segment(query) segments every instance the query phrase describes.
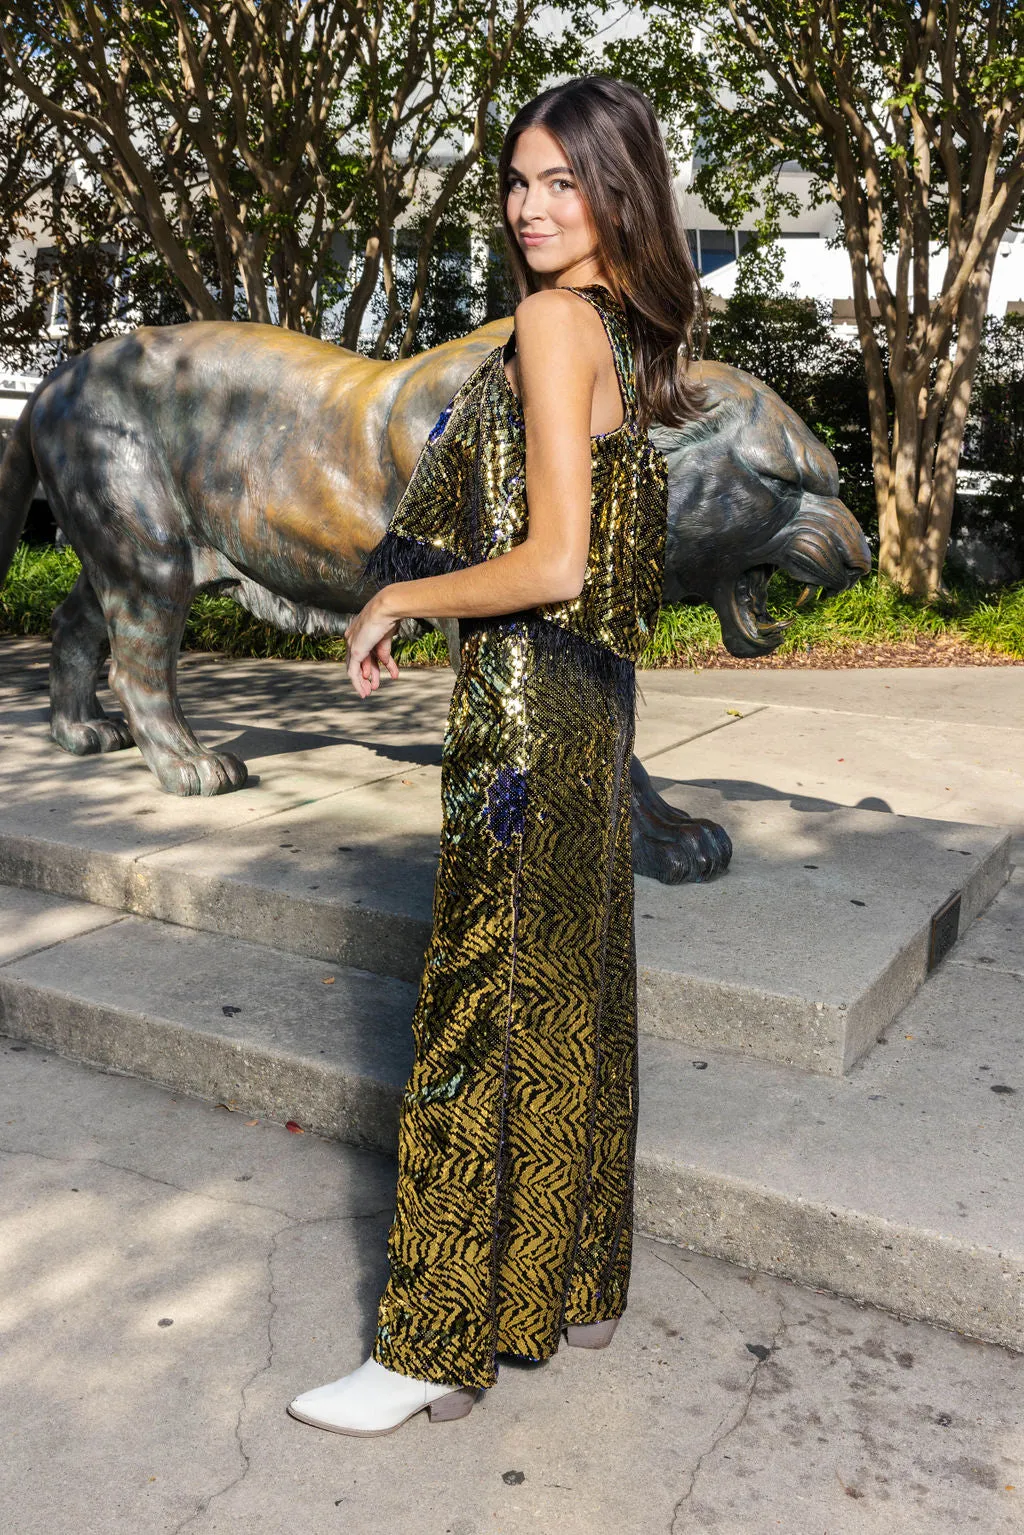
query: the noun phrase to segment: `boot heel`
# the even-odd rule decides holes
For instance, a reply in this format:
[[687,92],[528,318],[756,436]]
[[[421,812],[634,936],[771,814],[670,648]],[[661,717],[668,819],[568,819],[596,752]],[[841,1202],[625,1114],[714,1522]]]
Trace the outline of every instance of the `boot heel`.
[[572,1346],[596,1349],[606,1347],[611,1341],[618,1323],[618,1317],[589,1324],[567,1325],[566,1330],[567,1343]]
[[476,1400],[478,1393],[477,1388],[465,1388],[447,1394],[428,1405],[428,1414],[431,1422],[456,1420],[468,1415]]

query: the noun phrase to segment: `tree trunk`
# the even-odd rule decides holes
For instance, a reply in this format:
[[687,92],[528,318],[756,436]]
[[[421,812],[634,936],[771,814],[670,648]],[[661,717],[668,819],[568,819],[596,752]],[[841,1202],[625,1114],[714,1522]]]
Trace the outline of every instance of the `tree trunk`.
[[357,351],[363,318],[378,281],[381,258],[379,236],[375,232],[368,237],[364,251],[362,272],[346,307],[341,340],[344,347]]
[[926,595],[931,598],[939,594],[954,508],[957,470],[962,449],[972,389],[982,342],[993,268],[998,246],[997,241],[980,261],[965,291],[960,305],[956,354],[947,391],[944,414],[934,455],[930,502],[925,537]]
[[871,312],[871,293],[867,261],[866,243],[854,175],[848,172],[846,193],[841,202],[847,251],[850,260],[855,316],[865,369],[871,442],[873,476],[879,524],[880,559],[896,556],[900,545],[895,512],[885,367],[875,330],[874,318]]
[[951,364],[947,358],[940,359],[933,382],[906,374],[890,377],[897,405],[890,461],[890,492],[884,508],[888,525],[880,547],[879,570],[909,594],[930,601],[940,594],[954,508],[957,472],[987,309],[992,270],[998,244],[996,239],[979,261],[958,307],[956,353]]

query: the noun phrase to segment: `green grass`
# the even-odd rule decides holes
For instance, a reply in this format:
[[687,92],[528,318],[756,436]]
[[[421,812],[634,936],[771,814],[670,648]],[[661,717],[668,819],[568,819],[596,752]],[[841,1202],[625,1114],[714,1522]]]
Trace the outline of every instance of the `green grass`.
[[0,592],[0,633],[32,635],[48,634],[51,614],[73,586],[80,569],[79,561],[71,549],[58,549],[51,546],[35,547],[22,543],[17,549],[5,583]]
[[[800,602],[800,587],[780,573],[770,582],[769,599],[773,614],[791,624],[778,650],[778,655],[813,652],[831,654],[860,645],[893,645],[940,636],[1013,658],[1024,658],[1024,583],[992,593],[966,588],[955,589],[932,605],[907,597],[891,582],[875,573],[841,594]],[[708,606],[668,607],[662,610],[656,632],[640,664],[651,666],[701,665],[711,663],[721,643],[717,620]]]
[[[1013,658],[1024,658],[1024,583],[992,593],[958,589],[930,607],[907,597],[889,582],[874,575],[834,598],[813,598],[798,607],[799,589],[786,576],[775,576],[770,589],[771,608],[778,617],[792,620],[779,653],[832,653],[854,645],[893,644],[940,635]],[[228,598],[200,595],[194,602],[185,633],[185,647],[239,656],[341,661],[345,656],[343,638],[285,634],[251,617]],[[71,549],[21,545],[0,595],[0,634],[48,635],[51,614],[73,586],[81,566]],[[692,666],[712,664],[721,640],[714,612],[706,606],[669,606],[662,610],[656,632],[640,664],[647,666]],[[397,642],[394,653],[405,665],[444,665],[448,654],[443,636],[433,630],[419,639]]]

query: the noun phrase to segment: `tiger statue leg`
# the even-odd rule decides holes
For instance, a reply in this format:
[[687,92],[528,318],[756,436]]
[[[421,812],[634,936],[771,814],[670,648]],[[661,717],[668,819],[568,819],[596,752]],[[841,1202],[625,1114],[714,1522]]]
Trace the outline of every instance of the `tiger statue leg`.
[[726,830],[713,821],[692,817],[686,812],[673,806],[657,793],[642,762],[634,755],[630,763],[632,852],[634,872],[668,884],[704,882],[727,870],[734,850]]
[[[79,754],[118,749],[134,743],[166,792],[180,796],[221,794],[241,787],[248,780],[245,765],[231,753],[208,750],[199,742],[184,716],[177,695],[177,663],[184,627],[195,591],[192,551],[175,527],[175,509],[156,477],[137,473],[130,491],[136,513],[128,536],[116,454],[95,453],[92,460],[79,461],[76,474],[47,476],[57,519],[78,552],[84,570],[78,584],[55,616],[51,692],[54,707],[50,733],[60,745]],[[109,685],[124,712],[125,722],[109,719],[95,699],[98,673],[109,647]]]
[[174,600],[150,590],[119,591],[108,594],[104,607],[111,643],[110,686],[123,708],[133,735],[147,763],[167,792],[177,795],[217,795],[242,787],[248,778],[245,764],[232,754],[205,749],[190,728],[178,701],[176,672],[181,640],[191,601],[191,590],[186,600]]
[[123,719],[110,717],[98,702],[96,691],[100,670],[110,651],[106,621],[89,578],[83,570],[71,593],[56,610],[51,621],[50,703],[51,707],[50,732],[53,740],[66,751],[78,755],[109,752],[133,746],[131,730]]

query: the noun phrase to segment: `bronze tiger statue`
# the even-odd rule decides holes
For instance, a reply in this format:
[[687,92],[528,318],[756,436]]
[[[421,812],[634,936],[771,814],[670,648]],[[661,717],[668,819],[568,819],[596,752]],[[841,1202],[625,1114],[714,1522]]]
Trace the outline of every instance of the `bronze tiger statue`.
[[[27,404],[0,465],[0,584],[17,545],[38,477],[57,522],[84,567],[74,590],[52,617],[51,735],[67,751],[83,755],[137,745],[163,788],[176,795],[222,794],[246,783],[246,765],[229,753],[205,749],[192,732],[177,700],[176,665],[187,614],[197,591],[219,591],[284,630],[341,632],[369,594],[358,578],[362,561],[383,534],[438,413],[486,352],[508,337],[512,321],[502,320],[406,361],[380,362],[274,326],[208,322],[141,330],[99,344],[51,372]],[[664,593],[666,601],[703,600],[714,605],[729,652],[754,657],[774,650],[784,631],[766,612],[766,582],[777,567],[809,585],[838,592],[870,569],[870,555],[859,525],[839,499],[836,461],[799,418],[763,383],[723,364],[697,364],[707,394],[703,417],[681,429],[656,428],[653,437],[669,464],[669,514]],[[690,818],[658,797],[637,758],[632,761],[634,867],[667,882],[704,879],[727,867],[732,848],[722,827]],[[109,684],[126,719],[108,717],[96,699],[98,676],[109,653]],[[457,624],[442,624],[457,666]]]

